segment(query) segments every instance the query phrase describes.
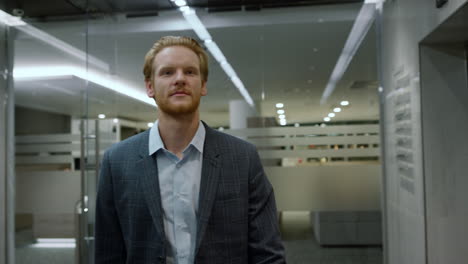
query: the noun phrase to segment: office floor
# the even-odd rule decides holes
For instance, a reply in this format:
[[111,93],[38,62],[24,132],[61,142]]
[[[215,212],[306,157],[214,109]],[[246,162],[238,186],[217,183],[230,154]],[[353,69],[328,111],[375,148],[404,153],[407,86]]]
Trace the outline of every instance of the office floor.
[[[286,250],[288,264],[382,264],[382,248],[378,247],[323,247],[319,246],[313,237],[313,232],[310,226],[308,214],[300,213],[289,213],[283,215],[281,226],[281,230]],[[23,240],[18,246],[16,250],[16,264],[69,264],[74,262],[74,248],[38,248],[32,247],[25,242],[28,234],[22,233],[17,234],[17,242]]]
[[313,236],[313,231],[310,225],[309,214],[301,212],[294,212],[283,213],[282,221],[280,226],[284,243],[286,250],[287,260],[288,264],[383,264],[382,247],[366,247],[362,246],[358,247],[320,247]]

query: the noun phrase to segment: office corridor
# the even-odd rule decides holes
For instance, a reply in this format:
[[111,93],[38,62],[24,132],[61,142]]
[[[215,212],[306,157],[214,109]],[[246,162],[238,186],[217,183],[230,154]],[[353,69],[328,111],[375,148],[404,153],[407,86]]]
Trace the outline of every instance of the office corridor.
[[[289,214],[283,217],[281,228],[282,233],[286,250],[288,264],[382,264],[382,247],[323,247],[319,246],[313,236],[309,221],[309,215],[303,214]],[[17,264],[66,264],[73,263],[74,257],[74,248],[35,248],[25,244],[16,249],[16,254]],[[27,236],[27,233],[22,235]]]

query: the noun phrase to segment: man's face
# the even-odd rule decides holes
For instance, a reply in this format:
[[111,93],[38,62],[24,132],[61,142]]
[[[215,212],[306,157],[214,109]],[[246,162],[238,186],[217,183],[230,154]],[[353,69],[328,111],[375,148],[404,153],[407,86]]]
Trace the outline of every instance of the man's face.
[[155,56],[154,75],[153,81],[146,81],[146,88],[148,96],[155,99],[160,111],[170,115],[182,115],[195,113],[198,109],[201,96],[207,95],[206,82],[202,81],[200,70],[200,65],[198,56],[191,49],[181,46],[171,46],[163,49]]

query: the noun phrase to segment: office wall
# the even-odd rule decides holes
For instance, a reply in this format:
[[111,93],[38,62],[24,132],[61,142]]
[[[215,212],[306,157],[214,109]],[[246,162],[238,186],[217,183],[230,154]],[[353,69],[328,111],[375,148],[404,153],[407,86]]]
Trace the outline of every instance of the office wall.
[[[39,165],[17,164],[16,169],[16,215],[31,215],[33,220],[32,227],[34,236],[39,237],[73,237],[74,231],[74,227],[73,223],[75,206],[80,197],[80,173],[70,171],[70,165],[64,164],[43,164]],[[20,106],[16,106],[15,111],[15,122],[16,136],[27,135],[39,135],[70,134],[71,130],[71,117],[67,115],[43,111]],[[43,155],[47,155],[47,151],[44,151]]]
[[424,46],[421,50],[421,84],[423,120],[423,134],[426,199],[428,263],[434,264],[455,263],[466,263],[466,252],[468,252],[468,244],[466,240],[468,236],[468,208],[466,204],[468,197],[466,190],[468,183],[467,171],[468,167],[468,142],[466,138],[468,134],[468,107],[467,54],[464,46],[450,44],[446,45]]
[[274,188],[277,205],[279,211],[333,211],[380,210],[380,204],[381,166],[378,162],[374,164],[337,164],[313,166],[287,167],[265,167],[265,171]]
[[71,133],[71,117],[67,115],[60,114],[43,111],[19,106],[15,106],[15,129],[16,135],[31,135],[46,134],[67,133]]
[[[419,42],[442,22],[464,4],[467,0],[450,0],[444,7],[437,9],[434,1],[421,0],[401,1],[386,1],[383,9],[382,50],[382,85],[384,89],[382,99],[383,107],[382,116],[385,134],[385,149],[384,158],[385,162],[384,185],[387,230],[386,249],[388,264],[406,264],[427,263],[426,241],[425,194],[424,184],[426,177],[423,173],[423,154],[421,116],[421,96]],[[453,263],[451,262],[432,262],[436,263]]]

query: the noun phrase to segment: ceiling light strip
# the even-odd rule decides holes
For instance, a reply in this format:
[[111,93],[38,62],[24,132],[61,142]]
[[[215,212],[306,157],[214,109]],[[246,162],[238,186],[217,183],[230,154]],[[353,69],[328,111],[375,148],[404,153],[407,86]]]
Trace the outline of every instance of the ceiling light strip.
[[21,19],[21,18],[13,16],[1,10],[0,11],[0,23],[2,23],[8,26],[22,26],[27,24]]
[[203,41],[206,47],[211,54],[220,65],[221,67],[248,104],[253,107],[255,106],[254,102],[249,93],[231,65],[228,62],[226,58],[218,46],[213,40],[206,28],[200,20],[196,14],[194,10],[186,6],[180,7],[180,9],[184,17],[200,39]]
[[65,42],[35,27],[27,23],[20,18],[11,15],[1,10],[0,11],[0,22],[9,26],[14,27],[20,31],[34,38],[44,42],[74,57],[79,59],[84,62],[88,62],[92,65],[102,70],[109,71],[110,68],[108,64]]
[[375,17],[376,11],[376,4],[369,2],[365,2],[360,11],[355,21],[344,47],[335,67],[332,73],[328,83],[322,95],[320,103],[324,104],[329,97],[333,92],[336,87],[337,83],[341,80],[346,70],[359,47],[365,37],[373,22]]
[[13,74],[15,80],[22,80],[24,81],[37,79],[58,78],[72,76],[89,81],[118,93],[138,100],[155,107],[156,105],[153,99],[148,97],[144,92],[138,92],[142,89],[132,88],[115,77],[103,75],[105,74],[90,71],[74,66],[55,66],[53,67],[37,67],[15,68]]

